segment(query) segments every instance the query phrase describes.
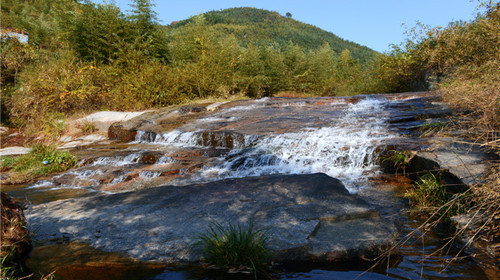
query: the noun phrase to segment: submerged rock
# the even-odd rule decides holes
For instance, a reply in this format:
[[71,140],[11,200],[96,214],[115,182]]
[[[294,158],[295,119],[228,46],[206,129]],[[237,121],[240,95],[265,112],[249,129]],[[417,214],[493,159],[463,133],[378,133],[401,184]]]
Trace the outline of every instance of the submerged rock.
[[120,251],[133,258],[167,263],[198,262],[202,257],[200,252],[190,247],[196,240],[197,234],[206,232],[211,222],[236,224],[253,222],[256,228],[268,228],[270,235],[270,247],[275,253],[274,260],[282,263],[295,261],[308,262],[334,262],[376,257],[395,242],[396,231],[394,226],[380,217],[378,212],[357,195],[350,194],[339,180],[320,173],[309,175],[277,175],[236,179],[228,179],[210,183],[185,186],[165,186],[131,192],[59,201],[34,206],[27,215],[31,227],[37,229],[37,239],[44,240],[65,237],[72,241],[81,241],[105,251],[116,252]]

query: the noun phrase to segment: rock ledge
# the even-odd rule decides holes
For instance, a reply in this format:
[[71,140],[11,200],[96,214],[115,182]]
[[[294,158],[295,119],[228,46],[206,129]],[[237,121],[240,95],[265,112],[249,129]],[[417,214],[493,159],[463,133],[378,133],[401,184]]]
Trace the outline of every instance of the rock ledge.
[[178,187],[166,186],[124,193],[58,201],[35,206],[26,214],[31,228],[37,229],[37,240],[59,239],[84,242],[105,251],[122,252],[131,257],[142,260],[149,260],[172,264],[199,261],[201,257],[200,252],[190,249],[198,233],[206,231],[210,222],[238,224],[253,221],[256,228],[268,228],[270,233],[270,246],[275,252],[275,261],[282,262],[304,261],[309,262],[334,262],[376,257],[379,253],[393,244],[397,235],[395,228],[392,224],[380,218],[379,214],[357,195],[349,194],[341,182],[324,174],[305,175],[277,175],[223,180],[209,183]]

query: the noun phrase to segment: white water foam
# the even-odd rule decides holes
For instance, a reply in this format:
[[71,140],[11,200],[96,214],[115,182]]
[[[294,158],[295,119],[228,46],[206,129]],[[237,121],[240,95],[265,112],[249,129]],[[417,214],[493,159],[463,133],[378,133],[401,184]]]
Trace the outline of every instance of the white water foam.
[[158,177],[160,176],[162,172],[160,171],[142,171],[139,173],[139,177],[143,179],[149,179],[153,178]]
[[138,163],[141,157],[141,153],[135,153],[122,157],[124,156],[112,157],[102,157],[95,160],[92,164],[93,165],[102,165],[117,166],[121,166],[133,164]]
[[342,180],[346,186],[351,192],[355,192],[360,184],[374,168],[374,150],[385,141],[394,137],[385,127],[384,122],[386,118],[384,111],[385,101],[367,98],[355,104],[349,104],[346,112],[343,117],[335,120],[336,125],[331,127],[315,128],[308,128],[298,132],[265,137],[254,140],[253,148],[245,150],[235,150],[217,166],[204,168],[200,173],[200,177],[211,177],[216,176],[220,178],[255,176],[270,174],[298,174],[322,172]]
[[35,188],[40,188],[45,187],[52,186],[54,185],[52,181],[48,180],[38,180],[33,184],[27,187],[28,189]]
[[239,119],[236,117],[229,117],[225,118],[221,117],[205,117],[207,118],[203,118],[196,121],[197,123],[201,123],[201,124],[205,123],[222,122],[233,122]]
[[117,184],[125,181],[127,177],[122,175],[121,175],[117,177],[116,177],[112,180],[110,184]]
[[163,156],[158,159],[157,164],[169,164],[175,162],[175,161],[172,157],[168,156]]
[[73,174],[77,176],[77,177],[84,178],[101,175],[105,174],[104,173],[102,170],[72,170],[67,174]]
[[147,132],[142,131],[138,131],[136,135],[134,143],[150,143],[167,145],[171,145],[177,147],[184,147],[188,146],[195,147],[197,143],[196,137],[193,137],[197,131],[184,132],[176,129],[166,133],[159,133],[154,136],[154,140]]

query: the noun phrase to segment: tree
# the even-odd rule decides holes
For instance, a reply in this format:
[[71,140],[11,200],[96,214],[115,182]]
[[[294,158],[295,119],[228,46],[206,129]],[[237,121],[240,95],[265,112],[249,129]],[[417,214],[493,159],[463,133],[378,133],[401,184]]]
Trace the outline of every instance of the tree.
[[286,15],[287,18],[292,18],[292,14],[289,12],[287,12]]
[[319,91],[324,93],[329,90],[328,80],[331,78],[334,66],[334,61],[335,53],[327,42],[324,42],[322,46],[318,50],[310,52],[307,59],[308,61],[308,69],[306,77],[310,85],[311,90]]
[[121,49],[119,42],[129,36],[130,34],[125,17],[120,11],[118,7],[113,4],[95,4],[91,2],[87,2],[80,7],[80,11],[73,21],[66,23],[71,31],[69,36],[72,46],[81,58],[87,60],[92,60],[96,63],[101,63],[108,64],[120,55]]
[[135,31],[134,42],[136,52],[140,52],[147,57],[157,59],[164,62],[167,60],[166,37],[165,30],[159,26],[156,12],[153,11],[154,4],[152,0],[133,0],[133,1],[130,19],[132,24],[132,29]]
[[133,8],[130,12],[133,14],[129,17],[135,24],[136,30],[139,36],[146,38],[150,37],[154,32],[157,27],[157,14],[152,9],[154,5],[151,0],[133,0],[133,4],[129,5]]

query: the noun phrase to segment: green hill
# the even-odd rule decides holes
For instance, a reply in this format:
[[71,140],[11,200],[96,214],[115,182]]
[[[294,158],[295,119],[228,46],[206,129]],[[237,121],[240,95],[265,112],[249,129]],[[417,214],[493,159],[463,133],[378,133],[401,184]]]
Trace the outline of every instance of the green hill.
[[[344,49],[348,49],[354,58],[360,60],[361,63],[366,63],[373,57],[376,52],[367,47],[343,39],[331,33],[309,24],[306,24],[288,17],[283,16],[276,12],[254,8],[244,7],[242,8],[232,8],[219,11],[211,11],[203,14],[207,24],[216,29],[221,30],[230,34],[234,34],[239,41],[240,45],[245,46],[252,44],[260,45],[267,44],[278,44],[282,49],[291,43],[297,45],[306,50],[316,50],[325,42],[329,43],[332,49],[338,54]],[[170,24],[170,29],[182,29],[189,23],[193,21],[193,17],[188,19]]]

